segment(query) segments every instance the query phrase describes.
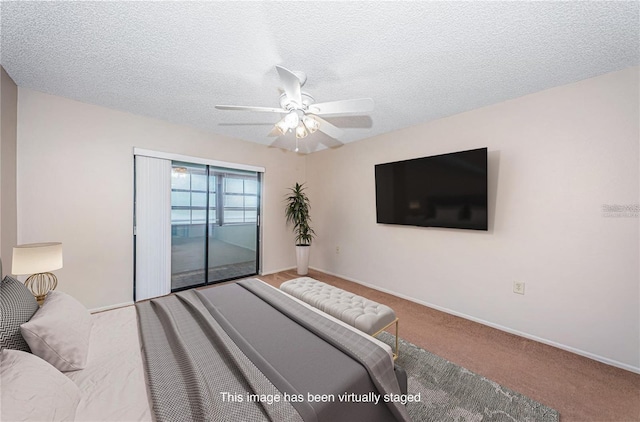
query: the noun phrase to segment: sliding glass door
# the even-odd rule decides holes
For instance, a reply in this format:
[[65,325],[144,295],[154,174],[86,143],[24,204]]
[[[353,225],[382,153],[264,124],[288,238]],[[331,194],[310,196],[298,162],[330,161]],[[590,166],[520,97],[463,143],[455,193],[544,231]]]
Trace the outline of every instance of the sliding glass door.
[[171,174],[171,286],[172,290],[198,285],[206,284],[205,262],[206,252],[207,179],[207,166],[195,164],[173,162]]
[[250,274],[257,274],[258,244],[257,239],[258,229],[258,188],[259,184],[258,173],[253,173],[234,171],[210,167],[210,184],[215,186],[210,195],[210,201],[214,206],[210,207],[209,220],[208,260],[209,276],[211,282],[221,281]]
[[172,268],[171,281],[172,291],[200,285],[204,285],[257,274],[259,266],[259,255],[258,251],[260,174],[256,172],[239,170],[173,161],[171,179],[171,264]]

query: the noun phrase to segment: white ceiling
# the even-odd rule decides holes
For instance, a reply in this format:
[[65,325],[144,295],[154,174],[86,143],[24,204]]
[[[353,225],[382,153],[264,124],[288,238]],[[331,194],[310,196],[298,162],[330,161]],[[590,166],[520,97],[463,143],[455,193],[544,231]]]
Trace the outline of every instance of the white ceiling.
[[[95,104],[170,121],[258,143],[291,147],[290,141],[267,136],[280,115],[273,114],[215,110],[216,103],[278,107],[279,87],[275,64],[307,73],[305,89],[319,102],[366,97],[374,98],[376,109],[367,116],[326,119],[346,130],[340,142],[354,141],[639,64],[640,50],[640,2],[591,2],[209,2],[1,2],[1,64],[19,86]],[[317,133],[306,139],[310,151],[340,144]]]

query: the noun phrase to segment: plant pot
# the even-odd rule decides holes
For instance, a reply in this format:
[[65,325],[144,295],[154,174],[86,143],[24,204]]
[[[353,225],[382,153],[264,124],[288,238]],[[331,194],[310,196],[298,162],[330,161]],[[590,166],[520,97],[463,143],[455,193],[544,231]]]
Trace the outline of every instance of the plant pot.
[[298,275],[304,275],[308,274],[309,255],[310,251],[310,245],[296,245],[296,250],[297,272]]

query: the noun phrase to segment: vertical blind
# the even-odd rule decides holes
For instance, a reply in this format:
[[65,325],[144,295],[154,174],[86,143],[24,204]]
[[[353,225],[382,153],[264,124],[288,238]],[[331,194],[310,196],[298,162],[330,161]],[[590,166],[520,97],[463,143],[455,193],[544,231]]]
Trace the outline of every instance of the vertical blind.
[[171,160],[135,155],[135,189],[136,193],[135,208],[135,287],[135,300],[138,301],[171,293]]

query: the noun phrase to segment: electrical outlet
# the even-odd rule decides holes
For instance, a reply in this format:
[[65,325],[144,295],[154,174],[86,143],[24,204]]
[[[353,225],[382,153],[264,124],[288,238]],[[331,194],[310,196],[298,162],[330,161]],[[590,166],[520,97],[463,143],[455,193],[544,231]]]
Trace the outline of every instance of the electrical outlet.
[[340,246],[336,246],[336,254],[339,255],[340,253]]
[[516,281],[513,285],[513,292],[519,294],[524,295],[525,293],[525,283]]

